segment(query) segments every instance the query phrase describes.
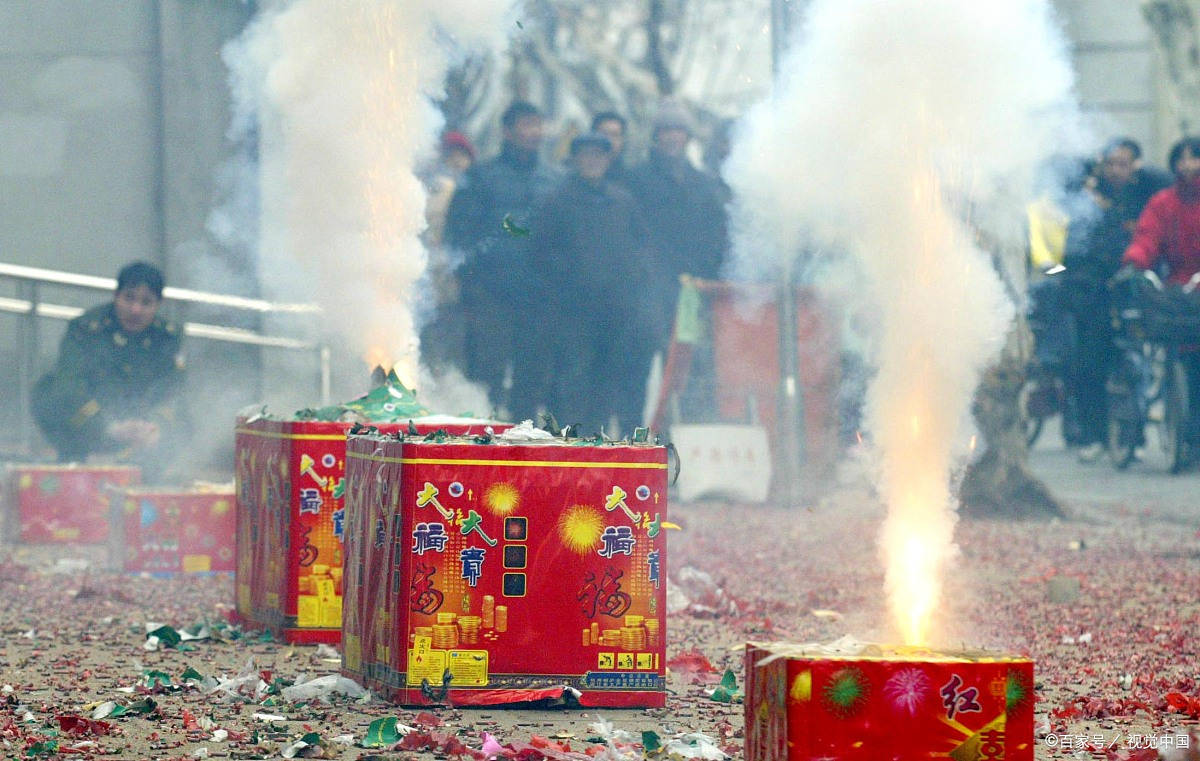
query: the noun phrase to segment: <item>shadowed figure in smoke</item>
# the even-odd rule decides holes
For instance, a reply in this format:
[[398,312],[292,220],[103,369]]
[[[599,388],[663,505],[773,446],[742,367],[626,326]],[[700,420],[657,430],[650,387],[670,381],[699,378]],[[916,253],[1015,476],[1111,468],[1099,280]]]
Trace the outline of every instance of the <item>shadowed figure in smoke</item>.
[[113,301],[91,309],[70,322],[61,343],[55,368],[39,380],[33,392],[33,407],[38,424],[63,461],[83,461],[90,455],[107,455],[139,465],[147,482],[157,480],[187,433],[186,415],[181,396],[184,378],[179,326],[158,316],[164,284],[162,273],[155,266],[137,261],[121,269]]
[[[466,326],[465,347],[466,377],[486,385],[492,401],[519,418],[531,416],[534,403],[515,386],[512,399],[505,399],[505,379],[512,363],[530,362],[537,351],[537,332],[527,319],[528,305],[542,296],[528,287],[537,280],[529,264],[529,214],[539,197],[543,196],[558,178],[556,172],[542,163],[538,155],[545,135],[542,113],[530,103],[517,101],[502,114],[503,144],[499,155],[474,165],[467,171],[451,199],[446,218],[445,244],[462,252],[465,260],[459,273],[461,310]],[[524,368],[512,367],[513,376],[528,374]]]
[[648,345],[640,348],[648,357],[666,348],[674,320],[676,303],[680,287],[679,276],[684,273],[703,278],[717,278],[728,245],[727,220],[722,189],[716,180],[693,166],[686,152],[693,136],[690,117],[679,105],[667,103],[662,106],[654,122],[651,147],[647,160],[629,173],[629,187],[646,217],[652,261],[648,279],[640,288],[640,296],[644,301],[650,333]]
[[1087,186],[1086,205],[1072,220],[1068,228],[1063,262],[1067,269],[1061,282],[1065,292],[1064,299],[1070,310],[1077,330],[1077,345],[1069,378],[1077,409],[1077,435],[1072,443],[1080,444],[1079,458],[1086,462],[1095,461],[1103,452],[1108,420],[1106,378],[1116,356],[1109,311],[1110,299],[1106,283],[1119,269],[1121,257],[1132,238],[1135,223],[1152,195],[1171,184],[1171,178],[1164,171],[1143,164],[1141,145],[1129,138],[1118,138],[1105,145],[1092,180]]
[[582,423],[584,433],[595,433],[615,414],[623,436],[639,424],[646,369],[645,358],[629,351],[629,345],[644,341],[644,322],[636,318],[636,291],[629,286],[643,281],[649,264],[645,251],[645,225],[631,193],[605,175],[613,158],[610,140],[595,132],[576,137],[570,145],[573,170],[534,211],[531,224],[531,264],[540,279],[544,300],[536,304],[542,348],[530,374],[516,376],[514,385],[527,388],[563,423]]

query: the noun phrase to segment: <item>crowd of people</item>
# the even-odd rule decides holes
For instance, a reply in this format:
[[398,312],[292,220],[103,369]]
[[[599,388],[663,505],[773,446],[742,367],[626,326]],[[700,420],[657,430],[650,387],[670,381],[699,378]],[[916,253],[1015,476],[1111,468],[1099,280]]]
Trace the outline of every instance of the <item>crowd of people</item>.
[[667,349],[681,274],[715,279],[728,246],[726,211],[728,191],[714,171],[697,168],[687,152],[695,134],[688,113],[673,105],[662,106],[650,128],[648,156],[635,164],[626,156],[630,126],[622,115],[609,111],[594,114],[589,131],[573,137],[561,166],[544,160],[545,119],[531,103],[515,102],[501,116],[503,143],[497,156],[476,162],[472,143],[459,132],[448,132],[443,141],[444,168],[430,184],[440,201],[431,208],[429,240],[444,250],[443,261],[462,261],[451,284],[445,274],[434,275],[443,304],[424,343],[428,357],[458,364],[470,380],[484,384],[495,407],[517,421],[548,410],[563,424],[580,424],[582,432],[628,435],[642,420],[646,380],[654,353]]
[[[719,129],[710,143],[704,169],[693,164],[688,149],[696,135],[685,111],[662,107],[649,130],[648,156],[637,162],[627,160],[629,125],[617,112],[596,113],[588,131],[573,137],[562,163],[544,159],[545,119],[534,105],[516,101],[501,116],[503,143],[497,155],[480,161],[468,137],[454,130],[443,135],[441,165],[429,178],[428,243],[435,256],[432,276],[440,304],[423,343],[427,361],[452,364],[486,388],[496,412],[512,420],[530,419],[545,410],[583,434],[628,435],[643,422],[644,391],[653,356],[669,345],[681,275],[717,278],[728,249],[728,190],[715,170],[723,151]],[[1053,326],[1037,336],[1039,362],[1061,364],[1073,405],[1064,419],[1064,437],[1084,461],[1094,461],[1103,449],[1108,419],[1106,383],[1117,356],[1112,318],[1112,286],[1134,271],[1154,269],[1169,283],[1184,284],[1200,271],[1200,138],[1183,138],[1168,152],[1169,173],[1147,164],[1136,141],[1124,137],[1108,143],[1094,160],[1057,158],[1047,163],[1041,196],[1027,207],[1035,324]],[[113,300],[71,321],[54,367],[34,388],[33,409],[43,432],[64,460],[81,460],[92,454],[133,454],[153,474],[176,436],[186,435],[186,413],[179,400],[183,375],[177,327],[158,316],[164,284],[161,272],[145,262],[123,268]],[[1200,342],[1179,348],[1189,378],[1190,410],[1200,410]],[[1194,414],[1185,434],[1200,452],[1200,414]]]
[[[1038,272],[1056,272],[1054,278],[1034,279],[1031,292],[1038,324],[1050,328],[1037,336],[1039,361],[1061,363],[1072,403],[1064,420],[1064,437],[1085,463],[1097,460],[1104,448],[1108,416],[1106,383],[1116,358],[1112,312],[1113,287],[1135,270],[1154,270],[1171,283],[1184,284],[1200,269],[1200,138],[1183,138],[1172,147],[1167,158],[1169,173],[1146,163],[1139,144],[1128,137],[1111,140],[1095,159],[1056,159],[1046,166],[1052,181],[1044,183],[1044,192],[1029,208],[1030,262]],[[1190,410],[1200,410],[1200,348],[1182,346],[1180,355],[1189,376]],[[1193,443],[1199,443],[1198,416],[1194,415],[1185,433]]]

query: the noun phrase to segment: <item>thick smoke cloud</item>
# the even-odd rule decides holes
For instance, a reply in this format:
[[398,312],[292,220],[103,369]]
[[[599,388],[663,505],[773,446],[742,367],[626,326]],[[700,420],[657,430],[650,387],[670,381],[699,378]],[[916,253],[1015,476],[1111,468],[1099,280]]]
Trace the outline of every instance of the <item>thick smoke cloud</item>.
[[[414,169],[432,156],[444,120],[434,102],[441,94],[447,68],[467,49],[497,48],[512,25],[507,2],[488,0],[281,0],[267,4],[242,36],[225,49],[235,101],[234,135],[257,143],[259,209],[257,249],[260,279],[268,296],[286,301],[316,300],[324,309],[324,337],[354,359],[396,365],[410,384],[419,375],[418,309],[429,297],[422,293],[427,256],[419,237],[425,226],[425,191]],[[354,378],[367,377],[356,368]]]
[[941,577],[954,553],[952,471],[966,444],[969,403],[982,371],[1004,342],[1014,310],[988,253],[977,244],[979,229],[1022,214],[1010,201],[1027,189],[1037,163],[1077,138],[1072,73],[1048,0],[965,3],[960,0],[814,0],[773,94],[742,119],[724,174],[734,191],[735,266],[744,273],[779,272],[804,249],[833,249],[851,254],[862,277],[859,286],[875,322],[875,378],[868,392],[866,424],[879,456],[878,484],[889,511],[882,537],[889,594],[898,631],[912,643],[927,639],[929,619],[938,605]]

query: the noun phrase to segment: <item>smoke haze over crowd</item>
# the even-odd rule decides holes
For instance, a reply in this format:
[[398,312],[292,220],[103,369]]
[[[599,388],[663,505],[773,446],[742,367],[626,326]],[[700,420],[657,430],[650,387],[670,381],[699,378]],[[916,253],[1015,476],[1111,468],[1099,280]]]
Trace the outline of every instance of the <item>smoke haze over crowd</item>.
[[868,391],[866,423],[878,460],[878,485],[889,512],[881,540],[895,626],[908,643],[928,641],[946,567],[955,554],[952,472],[967,448],[969,403],[982,371],[1003,344],[1014,311],[988,254],[977,244],[977,227],[1005,215],[1019,218],[1020,208],[1003,205],[1012,187],[1024,191],[1037,163],[1077,132],[1073,99],[1073,74],[1049,2],[1038,0],[977,4],[946,0],[813,0],[772,95],[750,111],[740,124],[724,175],[734,190],[735,268],[748,273],[776,272],[807,247],[847,251],[865,277],[859,285],[874,320],[876,376]]

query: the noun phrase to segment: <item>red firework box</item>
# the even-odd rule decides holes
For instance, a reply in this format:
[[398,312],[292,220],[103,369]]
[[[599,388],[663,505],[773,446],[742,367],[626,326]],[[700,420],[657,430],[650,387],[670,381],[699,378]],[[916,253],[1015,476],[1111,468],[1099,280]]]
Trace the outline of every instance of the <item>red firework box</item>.
[[219,573],[235,572],[235,536],[237,527],[234,494],[231,487],[214,486],[188,489],[153,487],[122,487],[113,489],[110,494],[112,531],[109,542],[109,560],[114,569],[132,573],[147,573],[161,575]]
[[1030,659],[974,652],[955,652],[869,645],[846,652],[828,648],[771,643],[747,645],[745,713],[747,761],[808,761],[825,757],[842,761],[911,761],[935,759],[958,761],[1031,761],[1034,757],[1033,722],[1033,663]]
[[[346,436],[352,422],[261,419],[237,421],[235,444],[236,545],[236,617],[246,624],[261,627],[287,642],[314,643],[337,643],[341,641],[344,519],[343,503]],[[407,430],[410,424],[422,435],[442,431],[452,434],[482,434],[487,426],[502,429],[508,426],[462,418],[426,418],[413,422],[372,424],[385,433]]]
[[8,466],[7,483],[9,512],[13,534],[25,543],[104,543],[110,536],[108,491],[111,487],[135,484],[140,481],[140,469],[130,466],[111,466],[76,464],[16,464]]
[[490,705],[572,697],[584,706],[659,707],[665,705],[665,522],[667,513],[666,448],[639,444],[582,445],[559,439],[552,442],[435,443],[376,436],[351,436],[347,448],[347,549],[344,612],[343,672],[397,703],[416,705],[445,700],[457,705]]

